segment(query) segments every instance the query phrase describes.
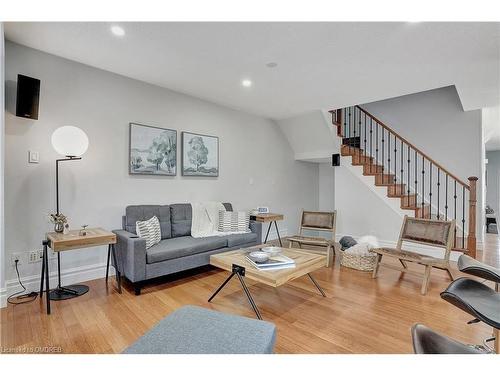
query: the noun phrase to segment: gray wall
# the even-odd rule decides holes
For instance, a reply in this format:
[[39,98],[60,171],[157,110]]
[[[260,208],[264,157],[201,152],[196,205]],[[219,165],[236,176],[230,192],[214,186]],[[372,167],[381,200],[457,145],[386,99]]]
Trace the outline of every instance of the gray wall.
[[486,153],[486,159],[488,160],[488,164],[486,165],[487,175],[486,202],[492,209],[494,209],[498,219],[499,218],[500,212],[500,151],[490,151]]
[[[40,117],[36,122],[16,117],[8,112],[6,116],[6,152],[5,185],[6,246],[7,260],[11,253],[39,248],[45,232],[52,229],[45,216],[55,208],[55,160],[58,156],[51,147],[50,136],[55,129],[64,125],[74,125],[83,129],[89,137],[90,145],[82,160],[63,164],[60,171],[61,211],[69,216],[73,229],[83,224],[113,229],[121,226],[121,216],[126,205],[147,203],[158,204],[212,200],[233,202],[235,209],[249,209],[259,205],[267,205],[274,211],[284,213],[286,220],[280,224],[284,232],[293,233],[297,227],[301,209],[316,209],[318,205],[318,165],[295,161],[289,145],[274,122],[141,82],[110,73],[8,42],[6,46],[6,72],[8,110],[12,108],[16,75],[20,73],[41,79]],[[136,122],[175,129],[182,130],[217,135],[220,139],[220,178],[132,176],[128,175],[128,122]],[[101,248],[68,252],[63,255],[63,269],[83,268],[104,264],[106,252]],[[38,275],[38,265],[24,265],[21,269],[23,276]],[[39,151],[40,164],[27,164],[28,150]],[[14,272],[9,263],[7,279],[14,279]],[[180,145],[177,158],[180,162]]]

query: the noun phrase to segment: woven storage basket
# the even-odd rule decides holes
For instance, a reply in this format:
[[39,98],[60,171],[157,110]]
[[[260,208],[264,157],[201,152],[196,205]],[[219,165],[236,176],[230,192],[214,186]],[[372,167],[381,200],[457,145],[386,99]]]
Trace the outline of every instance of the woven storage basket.
[[373,271],[375,266],[376,260],[376,254],[370,255],[358,255],[346,253],[341,250],[341,262],[340,260],[341,265],[346,267],[351,268],[362,271]]

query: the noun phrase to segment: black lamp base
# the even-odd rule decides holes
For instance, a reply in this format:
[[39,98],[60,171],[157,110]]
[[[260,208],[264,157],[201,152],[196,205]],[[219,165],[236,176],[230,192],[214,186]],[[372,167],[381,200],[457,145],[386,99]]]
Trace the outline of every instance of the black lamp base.
[[85,285],[71,285],[63,287],[59,287],[49,292],[49,296],[50,300],[58,301],[59,300],[64,300],[74,298],[83,295],[89,291],[89,287]]

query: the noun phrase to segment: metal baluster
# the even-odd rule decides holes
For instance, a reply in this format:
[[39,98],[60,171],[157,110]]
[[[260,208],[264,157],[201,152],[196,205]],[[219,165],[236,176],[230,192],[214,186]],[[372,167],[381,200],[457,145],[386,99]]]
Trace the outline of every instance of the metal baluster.
[[353,141],[355,145],[356,143],[355,144],[356,140],[355,142],[356,134],[356,107],[354,107],[354,112],[353,121],[354,125],[353,129],[354,133],[354,137]]
[[[390,178],[391,170],[391,134],[388,130],[388,142],[387,147],[388,165],[388,178]],[[394,193],[395,191],[395,186],[394,188]]]
[[382,128],[382,141],[381,139],[382,145],[381,143],[382,151],[382,184],[384,180],[384,173],[385,167],[384,169],[385,164],[384,153],[384,147],[385,143],[384,136],[385,130],[386,129]]
[[[396,185],[397,179],[397,144],[396,135],[394,135],[394,177],[393,182],[394,180],[394,185]],[[402,195],[404,195],[404,192],[401,190]],[[401,188],[402,190],[402,185]]]
[[401,138],[400,145],[400,151],[401,155],[400,160],[400,180],[402,184],[404,180],[404,173],[403,175],[404,169],[404,160],[403,162],[404,154],[404,150],[403,141]]
[[432,218],[432,171],[433,163],[430,161],[429,160],[429,165],[430,169],[429,174],[429,204],[430,208],[429,209],[429,218]]
[[370,168],[370,173],[373,173],[373,167],[372,144],[372,137],[373,133],[372,126],[372,119],[370,116],[370,161],[371,159]]
[[414,189],[416,197],[415,198],[415,208],[419,207],[418,206],[418,191],[417,187],[418,185],[418,181],[417,176],[418,176],[417,172],[418,168],[418,159],[417,150],[414,150],[415,161],[415,165],[414,178],[415,178],[414,183]]
[[437,220],[441,219],[440,218],[440,168],[438,168],[437,171],[438,171],[437,180],[437,216]]
[[350,137],[351,139],[351,115],[352,117],[351,112],[351,107],[349,107],[349,117],[348,122],[349,126],[348,130],[349,134],[349,141],[348,143],[350,147],[351,140]]
[[448,184],[448,175],[446,172],[445,185],[445,221],[449,220],[448,219]]
[[424,209],[425,201],[424,203],[425,191],[425,162],[424,155],[422,155],[422,195],[422,199],[421,204],[422,212],[421,217],[424,218]]
[[364,113],[364,145],[365,155],[367,154],[367,150],[366,145],[367,147],[366,131],[366,113]]
[[343,108],[343,114],[344,126],[343,139],[345,139],[347,135],[347,108]]
[[410,206],[409,201],[410,203],[409,195],[410,197],[410,164],[411,160],[410,147],[411,146],[407,145],[407,186],[408,202],[407,202],[409,207]]
[[454,218],[455,222],[454,235],[454,247],[456,247],[456,237],[457,229],[456,225],[457,213],[457,182],[458,181],[454,180]]

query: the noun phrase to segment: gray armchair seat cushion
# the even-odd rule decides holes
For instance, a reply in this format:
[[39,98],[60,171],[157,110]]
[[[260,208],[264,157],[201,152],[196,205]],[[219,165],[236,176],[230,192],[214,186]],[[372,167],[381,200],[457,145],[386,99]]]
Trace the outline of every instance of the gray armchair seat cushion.
[[146,250],[146,255],[147,263],[149,264],[196,254],[222,248],[227,246],[227,241],[226,237],[222,237],[217,236],[201,238],[194,238],[190,236],[183,237],[176,237],[164,240],[150,248]]
[[276,329],[274,324],[267,322],[218,312],[194,306],[185,306],[170,314],[134,343],[123,351],[124,354],[272,354],[276,337]]
[[233,247],[243,245],[257,241],[257,233],[249,232],[250,233],[234,234],[226,236],[228,245],[226,246],[230,247]]

